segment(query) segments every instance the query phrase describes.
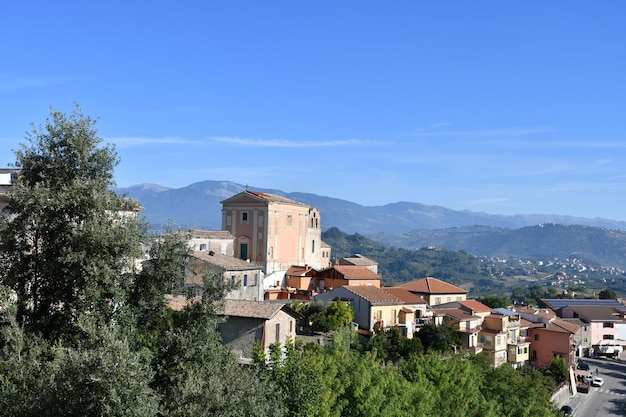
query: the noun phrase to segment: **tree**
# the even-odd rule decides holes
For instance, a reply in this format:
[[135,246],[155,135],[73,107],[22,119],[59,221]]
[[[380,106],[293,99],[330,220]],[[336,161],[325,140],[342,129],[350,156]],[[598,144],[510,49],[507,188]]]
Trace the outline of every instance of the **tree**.
[[113,193],[113,168],[119,163],[113,145],[101,146],[94,127],[96,122],[82,114],[77,105],[74,113],[69,116],[53,109],[44,127],[33,128],[27,139],[29,145],[22,144],[16,155],[15,167],[20,170],[19,179],[9,192],[10,199],[0,224],[0,281],[17,293],[17,318],[25,327],[40,331],[48,338],[58,338],[78,331],[77,324],[81,316],[86,315],[96,319],[103,325],[119,320],[124,310],[130,279],[124,274],[132,272],[132,261],[139,253],[141,232],[133,210],[137,205]]
[[434,324],[428,324],[423,327],[420,330],[416,335],[420,340],[426,352],[448,352],[453,350],[455,346],[460,344],[460,338],[457,332],[452,328],[445,326],[438,326]]
[[487,306],[491,308],[507,308],[510,304],[510,300],[504,296],[489,295],[482,297],[479,301]]
[[616,292],[611,289],[607,288],[599,292],[598,297],[599,295],[599,299],[611,300],[615,300],[618,298]]
[[340,328],[349,325],[354,316],[353,308],[347,302],[341,301],[335,301],[324,307],[323,311],[312,316],[314,327],[325,332],[339,329]]

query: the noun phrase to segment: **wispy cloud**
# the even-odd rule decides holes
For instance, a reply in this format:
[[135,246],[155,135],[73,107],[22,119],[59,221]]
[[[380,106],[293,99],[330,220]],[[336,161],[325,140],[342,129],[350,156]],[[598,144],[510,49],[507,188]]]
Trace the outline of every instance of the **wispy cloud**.
[[4,92],[46,86],[62,84],[71,78],[66,77],[14,77],[0,74],[0,91]]
[[352,139],[329,141],[300,141],[281,139],[258,139],[231,137],[212,137],[210,140],[217,142],[242,146],[255,147],[289,148],[302,148],[325,147],[355,146],[376,143],[375,141]]
[[166,144],[168,145],[173,144],[191,144],[198,145],[200,142],[187,139],[175,137],[165,137],[161,138],[145,137],[108,137],[110,138],[105,138],[106,142],[114,143],[117,146],[124,148],[136,147],[140,146],[158,144]]

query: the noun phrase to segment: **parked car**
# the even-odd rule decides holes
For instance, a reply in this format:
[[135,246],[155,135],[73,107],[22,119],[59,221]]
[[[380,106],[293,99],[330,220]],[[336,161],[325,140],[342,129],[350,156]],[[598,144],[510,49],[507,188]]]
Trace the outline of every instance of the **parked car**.
[[568,405],[563,405],[560,410],[563,412],[563,416],[571,416],[573,413],[573,408]]
[[603,381],[604,382],[602,377],[597,377],[597,376],[593,378],[591,382],[591,385],[596,387],[600,387],[603,385]]
[[590,368],[588,363],[584,361],[579,361],[578,364],[578,369],[583,370],[589,370]]

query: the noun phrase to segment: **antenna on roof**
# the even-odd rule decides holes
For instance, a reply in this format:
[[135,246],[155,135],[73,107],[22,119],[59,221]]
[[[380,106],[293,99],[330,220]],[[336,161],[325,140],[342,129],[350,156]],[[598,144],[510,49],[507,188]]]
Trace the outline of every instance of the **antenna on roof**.
[[249,187],[249,186],[246,182],[245,189],[247,192]]

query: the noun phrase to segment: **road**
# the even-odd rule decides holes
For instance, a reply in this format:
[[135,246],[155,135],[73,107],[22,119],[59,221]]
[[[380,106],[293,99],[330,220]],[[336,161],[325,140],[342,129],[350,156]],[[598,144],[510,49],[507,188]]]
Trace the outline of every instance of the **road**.
[[587,417],[597,417],[624,416],[626,413],[626,363],[620,361],[609,359],[584,359],[590,366],[590,370],[594,372],[599,371],[599,376],[604,379],[604,383],[602,387],[593,387],[589,394],[576,394],[579,395],[588,395],[588,398],[575,409],[574,416]]

